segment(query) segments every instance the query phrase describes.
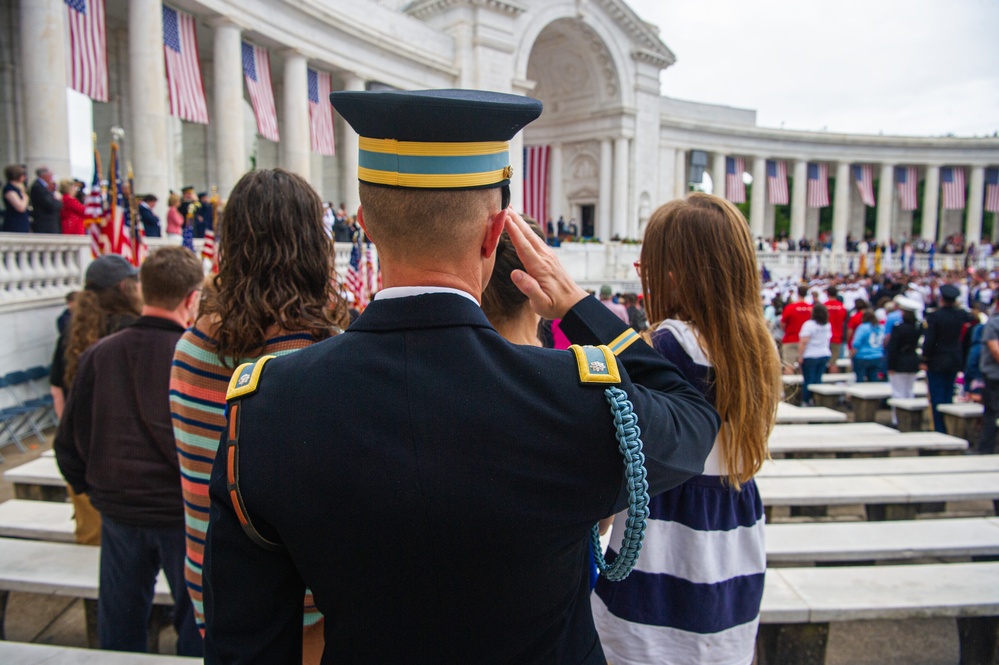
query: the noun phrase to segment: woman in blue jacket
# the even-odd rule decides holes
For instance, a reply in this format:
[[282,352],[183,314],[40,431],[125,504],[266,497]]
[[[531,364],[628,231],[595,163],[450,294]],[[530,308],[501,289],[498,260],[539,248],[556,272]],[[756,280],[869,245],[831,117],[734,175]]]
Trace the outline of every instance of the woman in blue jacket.
[[884,330],[872,309],[866,309],[862,316],[862,322],[856,329],[852,342],[853,369],[859,382],[883,381],[880,373],[883,366],[884,352]]

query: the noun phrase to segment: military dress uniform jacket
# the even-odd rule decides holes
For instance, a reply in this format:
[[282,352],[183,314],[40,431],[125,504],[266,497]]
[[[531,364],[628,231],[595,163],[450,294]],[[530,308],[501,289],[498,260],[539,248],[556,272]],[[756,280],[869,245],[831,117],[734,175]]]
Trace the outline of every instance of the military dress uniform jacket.
[[[301,646],[303,592],[307,584],[326,619],[324,663],[606,663],[591,617],[588,557],[590,527],[628,505],[622,462],[603,385],[583,384],[573,353],[510,344],[495,331],[475,303],[460,295],[440,293],[374,301],[344,334],[265,364],[256,392],[238,400],[239,484],[247,513],[262,535],[285,546],[277,552],[254,545],[241,528],[227,489],[227,433],[223,435],[210,482],[211,508],[204,563],[207,663],[297,663]],[[717,413],[668,361],[639,339],[620,352],[621,384],[635,405],[644,442],[650,494],[657,494],[699,474],[720,426]],[[590,296],[570,310],[560,325],[572,342],[603,344],[634,332]]]
[[926,327],[922,352],[924,361],[927,365],[927,370],[931,372],[954,373],[961,371],[964,365],[961,341],[961,335],[965,325],[977,321],[969,312],[956,307],[944,306],[926,315],[925,320]]

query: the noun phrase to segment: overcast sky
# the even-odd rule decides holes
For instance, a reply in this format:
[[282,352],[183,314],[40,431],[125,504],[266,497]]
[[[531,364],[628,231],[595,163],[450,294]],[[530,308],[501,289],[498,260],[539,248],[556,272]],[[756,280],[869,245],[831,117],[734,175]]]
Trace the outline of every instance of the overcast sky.
[[755,109],[759,126],[836,132],[930,136],[985,136],[999,130],[999,0],[627,0],[640,17],[659,26],[661,39],[676,54],[677,62],[662,73],[662,94],[676,98]]

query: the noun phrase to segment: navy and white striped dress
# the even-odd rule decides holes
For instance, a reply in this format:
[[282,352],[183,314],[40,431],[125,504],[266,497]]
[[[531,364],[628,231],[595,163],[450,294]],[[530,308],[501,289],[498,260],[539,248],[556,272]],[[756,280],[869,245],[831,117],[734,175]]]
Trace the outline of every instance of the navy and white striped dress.
[[[746,665],[752,663],[766,568],[763,507],[754,481],[746,482],[738,492],[723,483],[726,473],[718,441],[706,461],[704,474],[652,499],[648,527],[637,566],[627,579],[618,583],[599,578],[592,601],[595,623],[608,660],[613,665],[683,664]],[[711,364],[700,347],[694,329],[684,321],[666,320],[653,335],[653,346],[665,357],[675,363],[688,380],[713,403]],[[610,538],[609,561],[620,547],[623,529],[615,528]],[[620,514],[614,524],[623,524],[627,515]]]

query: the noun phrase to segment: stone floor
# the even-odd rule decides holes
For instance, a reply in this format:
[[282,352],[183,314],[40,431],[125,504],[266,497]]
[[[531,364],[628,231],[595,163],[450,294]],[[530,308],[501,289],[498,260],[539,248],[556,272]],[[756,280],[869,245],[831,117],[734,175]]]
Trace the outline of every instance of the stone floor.
[[[956,622],[945,619],[922,619],[909,621],[878,621],[835,623],[831,625],[827,657],[827,665],[958,665],[959,652]],[[11,592],[6,615],[7,640],[81,647],[86,647],[83,602],[63,598]],[[1,472],[36,458],[51,445],[49,441],[39,442],[33,439],[26,441],[28,452],[19,454],[13,446],[3,448],[5,463],[0,465]],[[161,632],[160,653],[173,653],[176,635],[170,626]],[[0,502],[13,497],[13,488],[0,479]],[[888,411],[878,413],[878,422],[887,423]]]

